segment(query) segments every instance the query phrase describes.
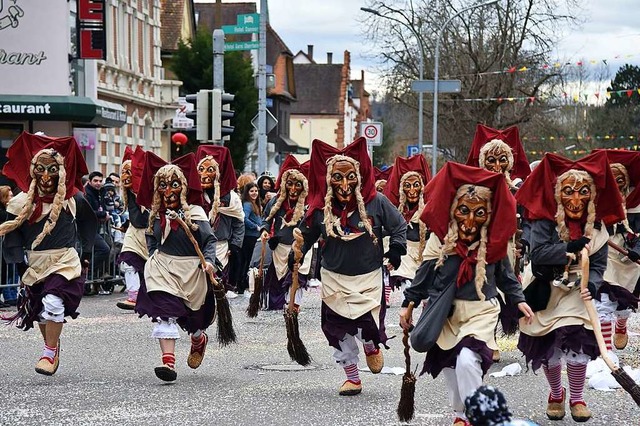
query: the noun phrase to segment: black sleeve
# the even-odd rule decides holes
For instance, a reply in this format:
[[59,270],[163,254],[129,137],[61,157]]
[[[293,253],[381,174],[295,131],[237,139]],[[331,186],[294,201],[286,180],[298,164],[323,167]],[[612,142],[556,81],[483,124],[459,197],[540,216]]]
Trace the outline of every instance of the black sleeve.
[[608,251],[608,245],[606,244],[596,252],[589,256],[589,281],[590,287],[594,287],[597,292],[604,282],[603,276],[605,271],[607,267]]
[[267,221],[266,218],[271,214],[271,210],[277,199],[277,197],[273,197],[266,205],[263,211],[262,218],[262,222],[259,230],[260,232],[265,231],[269,233],[272,226],[273,221],[275,217]]
[[[149,234],[148,232],[146,235],[146,241],[148,250],[150,257],[158,248],[158,241],[155,234],[155,223],[153,229],[154,229],[153,233]],[[158,221],[158,219],[155,220]]]
[[[5,235],[2,245],[3,254],[2,254],[6,263],[15,264],[23,262],[25,257],[24,246],[24,238],[20,227]],[[7,212],[7,220],[12,220],[17,217]]]
[[417,269],[415,277],[411,285],[404,290],[404,299],[402,303],[402,307],[407,307],[412,300],[417,307],[422,300],[429,298],[429,291],[433,284],[436,275],[435,266],[437,262],[437,258],[431,260],[423,261],[419,268]]
[[93,248],[98,226],[98,221],[96,215],[88,202],[82,194],[80,192],[74,196],[76,203],[76,219],[78,234],[83,253],[90,253]]
[[507,303],[515,305],[525,301],[525,299],[522,286],[515,275],[508,257],[506,257],[495,265],[496,276],[495,274],[497,288],[498,287],[507,297]]
[[563,266],[568,263],[567,252],[566,248],[568,244],[561,241],[556,242],[552,239],[555,232],[555,223],[547,220],[537,220],[532,222],[531,227],[531,260],[533,264],[551,266]]
[[209,222],[207,221],[196,221],[199,228],[198,233],[199,238],[198,239],[201,245],[201,249],[204,256],[205,260],[215,266],[216,252],[216,244],[215,246],[217,240]]
[[313,246],[317,241],[321,234],[321,224],[322,212],[318,211],[314,211],[313,217],[310,218],[311,222],[308,227],[306,217],[302,220],[298,227],[301,231],[304,238],[304,244],[302,249],[303,255],[307,253]]

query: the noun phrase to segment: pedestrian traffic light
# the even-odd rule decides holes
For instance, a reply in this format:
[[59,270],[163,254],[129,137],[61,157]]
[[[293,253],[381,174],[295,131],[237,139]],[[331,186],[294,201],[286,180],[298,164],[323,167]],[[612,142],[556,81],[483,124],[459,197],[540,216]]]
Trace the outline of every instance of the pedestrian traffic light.
[[212,111],[211,104],[211,90],[201,90],[196,94],[190,94],[185,97],[186,101],[194,105],[193,111],[186,114],[187,118],[193,119],[196,132],[196,139],[200,142],[209,141],[213,140],[211,115],[209,111]]
[[213,140],[218,141],[229,140],[230,136],[234,130],[234,126],[231,125],[231,120],[234,116],[236,112],[231,109],[231,101],[232,103],[236,95],[225,93],[219,89],[214,89],[212,96],[212,126]]

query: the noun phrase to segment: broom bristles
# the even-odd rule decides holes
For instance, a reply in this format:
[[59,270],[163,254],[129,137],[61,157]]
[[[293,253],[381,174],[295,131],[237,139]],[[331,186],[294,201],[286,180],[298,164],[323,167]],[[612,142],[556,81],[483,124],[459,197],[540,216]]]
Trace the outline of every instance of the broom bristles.
[[[217,332],[217,339],[220,345],[223,347],[236,342],[237,337],[233,326],[233,322],[229,303],[224,294],[216,292],[217,294],[216,298],[217,304],[217,319],[218,323]],[[219,293],[221,297],[217,297]]]
[[309,365],[311,362],[311,358],[305,346],[300,337],[297,313],[286,310],[284,315],[285,319],[287,338],[287,348],[290,358],[300,365],[305,366]]
[[398,419],[403,422],[408,422],[414,418],[415,410],[415,400],[414,402],[416,379],[414,373],[405,373],[403,376],[403,381],[401,389],[401,397],[397,409]]
[[254,291],[251,295],[248,307],[247,308],[247,315],[251,318],[255,318],[262,306],[262,299],[261,295],[263,282],[262,271],[260,271],[258,277],[256,277],[254,288]]
[[623,389],[629,393],[638,406],[640,406],[640,386],[630,377],[628,373],[621,368],[618,368],[611,372],[615,379],[623,388]]

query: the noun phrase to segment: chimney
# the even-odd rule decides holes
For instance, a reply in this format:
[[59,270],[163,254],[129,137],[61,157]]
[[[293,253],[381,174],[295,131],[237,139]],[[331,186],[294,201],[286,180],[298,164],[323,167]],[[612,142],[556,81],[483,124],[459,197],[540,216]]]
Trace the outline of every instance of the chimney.
[[332,59],[333,53],[331,52],[327,52],[327,64],[332,64]]
[[307,55],[309,59],[309,60],[313,61],[313,55],[314,45],[308,45],[307,48]]

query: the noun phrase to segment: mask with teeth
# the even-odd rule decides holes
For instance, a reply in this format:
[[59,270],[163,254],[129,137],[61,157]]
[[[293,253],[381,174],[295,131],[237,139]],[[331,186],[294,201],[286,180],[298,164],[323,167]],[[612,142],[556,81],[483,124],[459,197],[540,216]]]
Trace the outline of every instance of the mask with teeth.
[[177,210],[180,208],[180,199],[182,191],[182,183],[179,177],[175,173],[168,179],[161,177],[159,181],[157,190],[160,194],[161,199],[166,209]]
[[336,161],[336,163],[332,166],[330,182],[335,198],[342,204],[348,203],[354,195],[358,183],[356,167],[351,162],[344,160]]
[[405,179],[401,190],[405,193],[407,203],[414,205],[418,203],[422,190],[423,186],[422,179],[418,176],[410,176]]
[[454,220],[456,221],[458,229],[458,239],[462,241],[466,244],[471,244],[479,239],[480,235],[480,230],[488,218],[488,214],[487,201],[469,194],[465,194],[458,199],[456,207],[454,211]]
[[201,184],[203,189],[210,189],[214,188],[215,181],[217,175],[218,165],[216,161],[210,158],[205,158],[198,164],[198,173],[200,176]]
[[291,203],[295,203],[298,199],[300,195],[304,188],[303,182],[289,175],[285,183],[285,187],[287,192],[287,195]]
[[624,198],[627,194],[629,190],[629,182],[628,173],[625,166],[619,163],[610,164],[611,170],[619,190],[623,197]]
[[566,217],[573,220],[580,220],[585,215],[591,196],[591,183],[579,177],[580,176],[570,175],[561,181],[560,190],[560,199],[564,209]]
[[128,162],[124,162],[121,168],[120,177],[121,183],[123,188],[128,189],[132,188],[132,180],[131,161],[126,161]]

